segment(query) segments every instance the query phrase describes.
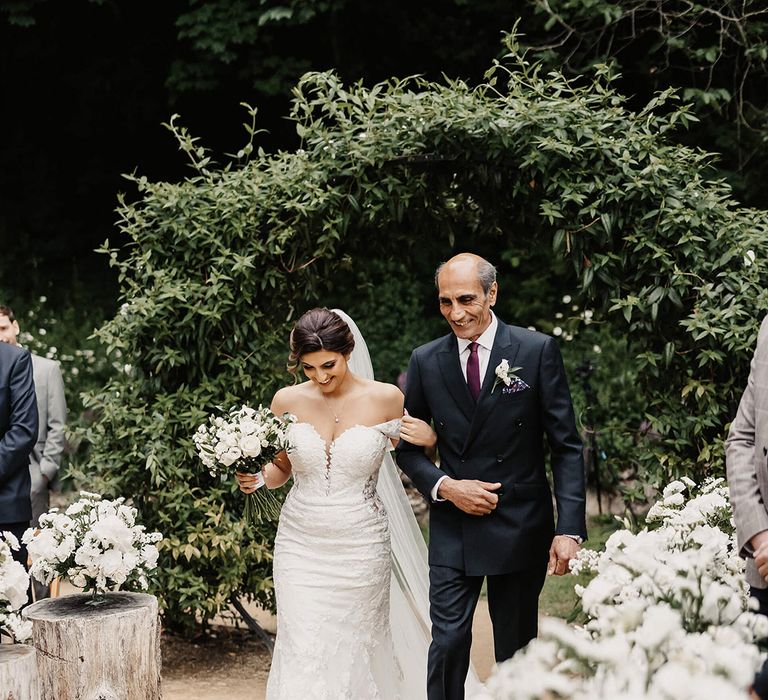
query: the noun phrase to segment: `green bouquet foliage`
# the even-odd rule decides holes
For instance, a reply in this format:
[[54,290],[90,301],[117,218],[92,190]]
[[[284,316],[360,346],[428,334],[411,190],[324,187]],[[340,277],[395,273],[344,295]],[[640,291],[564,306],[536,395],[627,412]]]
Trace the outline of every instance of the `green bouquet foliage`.
[[[265,153],[250,143],[222,167],[182,128],[170,125],[195,169],[189,178],[175,185],[131,175],[139,196],[119,207],[120,246],[104,246],[120,274],[123,308],[98,334],[111,353],[119,349],[130,366],[87,400],[98,418],[86,434],[91,446],[90,476],[102,479],[95,487],[132,498],[148,528],[166,533],[168,542],[161,554],[159,595],[169,622],[207,621],[236,593],[271,605],[271,526],[251,531],[239,520],[242,504],[233,484],[214,481],[198,467],[191,435],[215,405],[268,403],[274,389],[288,382],[284,366],[290,322],[305,308],[331,299],[341,280],[358,279],[367,266],[397,259],[407,272],[426,255],[443,252],[425,265],[430,269],[457,244],[472,238],[506,258],[520,254],[517,277],[543,272],[526,269],[526,251],[535,246],[534,261],[550,258],[553,270],[564,267],[598,320],[638,349],[636,390],[659,440],[643,447],[644,478],[656,484],[694,465],[696,479],[722,471],[721,440],[741,394],[760,318],[766,310],[767,213],[737,207],[726,184],[711,179],[711,155],[673,145],[664,135],[692,117],[665,92],[639,113],[627,111],[603,70],[576,85],[555,72],[544,76],[517,53],[514,36],[508,38],[509,56],[489,70],[484,83],[473,88],[461,82],[429,83],[420,79],[394,80],[371,87],[343,85],[333,73],[306,74],[297,86],[291,115],[303,144],[294,152]],[[360,318],[361,325],[375,327],[414,303],[406,298],[401,307],[362,305],[382,317]]]

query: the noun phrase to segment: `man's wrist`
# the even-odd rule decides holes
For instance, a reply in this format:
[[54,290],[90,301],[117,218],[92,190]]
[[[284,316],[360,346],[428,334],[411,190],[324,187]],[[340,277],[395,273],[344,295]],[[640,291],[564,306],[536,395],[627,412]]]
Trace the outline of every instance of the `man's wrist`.
[[573,540],[578,544],[582,544],[583,540],[583,539],[580,535],[568,534],[563,534],[559,536],[561,536],[566,537]]
[[436,493],[438,497],[443,500],[450,500],[451,487],[455,480],[447,476],[443,476],[437,486]]

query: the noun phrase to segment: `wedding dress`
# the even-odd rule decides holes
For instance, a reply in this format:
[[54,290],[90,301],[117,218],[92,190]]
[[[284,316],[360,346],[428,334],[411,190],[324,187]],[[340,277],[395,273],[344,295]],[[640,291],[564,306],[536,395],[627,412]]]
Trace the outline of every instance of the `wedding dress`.
[[424,677],[406,679],[396,658],[389,624],[391,565],[390,533],[387,514],[375,488],[384,453],[391,449],[390,438],[399,436],[399,419],[377,425],[349,427],[328,446],[310,423],[296,423],[289,425],[290,457],[295,482],[283,505],[274,549],[274,579],[278,610],[278,630],[267,692],[267,700],[396,700],[409,700],[425,696]]

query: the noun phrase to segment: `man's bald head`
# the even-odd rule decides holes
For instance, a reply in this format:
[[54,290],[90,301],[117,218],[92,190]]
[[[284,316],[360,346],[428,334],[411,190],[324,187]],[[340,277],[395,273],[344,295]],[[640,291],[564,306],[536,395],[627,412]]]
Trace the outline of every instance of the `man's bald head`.
[[457,337],[474,341],[490,326],[493,316],[491,309],[495,303],[498,287],[495,267],[479,256],[468,253],[462,253],[443,263],[436,271],[435,280],[438,292],[440,311]]
[[444,270],[467,271],[473,268],[479,282],[485,295],[487,296],[496,280],[496,268],[489,262],[480,256],[472,253],[460,253],[441,264],[437,269],[435,273],[435,285],[439,290],[439,279],[440,273]]

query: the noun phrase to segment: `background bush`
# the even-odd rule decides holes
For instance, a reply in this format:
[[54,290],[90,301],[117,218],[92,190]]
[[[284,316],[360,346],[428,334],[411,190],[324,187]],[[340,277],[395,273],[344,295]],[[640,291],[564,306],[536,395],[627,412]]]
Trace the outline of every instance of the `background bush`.
[[[86,471],[97,474],[105,491],[134,497],[148,527],[167,534],[157,591],[169,622],[207,621],[236,593],[272,603],[269,570],[272,529],[248,531],[240,521],[241,502],[232,484],[213,482],[195,458],[190,435],[214,405],[266,402],[285,379],[286,338],[292,321],[306,307],[341,299],[370,339],[381,377],[391,379],[406,363],[411,346],[434,331],[411,316],[433,304],[431,270],[452,252],[470,247],[502,262],[501,318],[554,330],[553,308],[568,290],[577,309],[563,325],[583,326],[571,363],[599,344],[616,350],[600,384],[606,417],[614,421],[614,449],[632,458],[642,480],[651,485],[693,468],[695,479],[722,470],[721,441],[740,394],[761,315],[766,310],[766,213],[734,205],[727,184],[712,178],[708,154],[671,144],[667,134],[691,116],[664,93],[638,113],[627,110],[604,69],[577,86],[555,72],[544,76],[517,54],[514,37],[508,38],[509,55],[490,69],[483,85],[473,88],[461,82],[389,81],[370,88],[343,85],[333,73],[307,74],[296,87],[291,115],[303,144],[297,151],[268,154],[249,143],[223,167],[181,127],[171,126],[195,172],[179,184],[132,176],[138,195],[120,205],[120,244],[103,247],[119,274],[123,306],[97,333],[110,355],[120,351],[129,367],[86,400],[98,419],[86,432],[92,455]],[[639,417],[659,436],[655,442],[635,440]],[[538,277],[551,278],[548,285],[527,286]]]

